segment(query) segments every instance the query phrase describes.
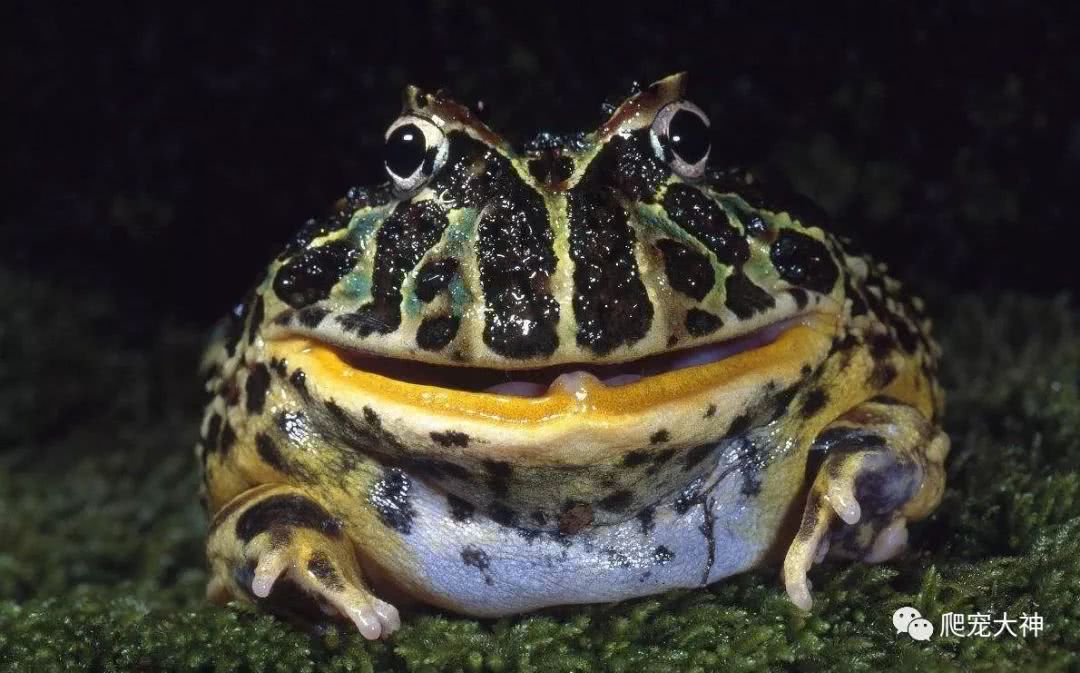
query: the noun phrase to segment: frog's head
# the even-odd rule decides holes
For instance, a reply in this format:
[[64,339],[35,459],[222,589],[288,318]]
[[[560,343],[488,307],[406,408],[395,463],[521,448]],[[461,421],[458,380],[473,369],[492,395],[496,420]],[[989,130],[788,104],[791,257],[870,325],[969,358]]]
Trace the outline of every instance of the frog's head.
[[566,410],[628,414],[689,397],[701,397],[703,410],[750,375],[759,384],[787,385],[822,358],[835,329],[843,286],[836,253],[822,231],[758,204],[731,173],[709,172],[710,130],[706,113],[684,97],[685,78],[681,73],[659,81],[623,101],[597,130],[564,141],[546,136],[519,150],[481,122],[469,109],[437,93],[407,88],[402,113],[385,132],[385,165],[390,182],[373,190],[356,190],[341,204],[338,218],[310,224],[274,264],[263,287],[267,319],[262,336],[319,361],[370,394],[514,420],[556,417]]

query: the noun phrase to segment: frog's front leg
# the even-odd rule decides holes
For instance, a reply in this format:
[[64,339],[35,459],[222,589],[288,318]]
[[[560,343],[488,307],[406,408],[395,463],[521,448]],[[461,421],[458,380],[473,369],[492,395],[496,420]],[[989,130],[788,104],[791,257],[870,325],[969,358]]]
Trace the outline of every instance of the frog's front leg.
[[783,567],[783,579],[791,600],[802,609],[810,609],[812,603],[806,574],[811,565],[826,554],[875,562],[887,561],[901,551],[907,540],[906,522],[925,517],[938,505],[944,489],[944,461],[949,449],[948,437],[916,408],[880,396],[855,407],[827,426],[815,440],[810,454],[824,456],[809,492],[800,528],[786,555]]
[[269,484],[255,487],[237,496],[219,511],[212,522],[207,547],[211,570],[207,593],[213,602],[224,603],[231,598],[263,604],[270,609],[288,612],[304,602],[294,600],[298,590],[310,598],[328,615],[338,614],[352,620],[365,638],[374,639],[388,635],[401,626],[397,609],[374,596],[365,586],[351,541],[343,529],[343,524],[309,494],[290,486]]

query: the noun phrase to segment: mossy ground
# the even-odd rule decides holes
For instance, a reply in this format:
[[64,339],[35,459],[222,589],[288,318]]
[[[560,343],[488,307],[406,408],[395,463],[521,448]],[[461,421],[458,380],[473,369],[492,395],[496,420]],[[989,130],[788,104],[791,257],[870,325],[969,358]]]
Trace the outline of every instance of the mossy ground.
[[[169,323],[142,330],[110,301],[20,275],[0,272],[0,447],[0,670],[23,671],[544,671],[758,671],[792,669],[821,671],[1080,670],[1080,321],[1065,299],[932,297],[945,352],[945,381],[950,394],[947,424],[953,443],[946,499],[933,517],[914,528],[912,554],[882,567],[828,563],[812,572],[816,603],[812,615],[802,614],[785,600],[774,570],[738,577],[707,590],[682,592],[614,605],[562,610],[518,618],[483,622],[430,612],[408,616],[401,631],[389,642],[367,643],[350,630],[312,637],[266,615],[239,608],[213,608],[202,601],[204,518],[197,503],[193,454],[197,397],[192,374],[202,334]],[[1046,628],[1038,637],[938,638],[919,643],[893,631],[892,610],[909,603],[936,622],[943,612],[1040,613]]]

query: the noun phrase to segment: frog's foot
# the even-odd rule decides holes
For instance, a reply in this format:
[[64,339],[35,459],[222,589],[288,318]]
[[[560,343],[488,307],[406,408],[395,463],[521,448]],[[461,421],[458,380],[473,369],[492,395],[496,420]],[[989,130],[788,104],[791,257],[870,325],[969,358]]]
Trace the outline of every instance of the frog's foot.
[[812,605],[807,571],[815,561],[823,560],[826,555],[880,562],[891,559],[903,550],[907,541],[907,522],[925,517],[938,505],[944,489],[944,460],[949,448],[949,439],[916,409],[887,399],[875,398],[858,406],[831,423],[816,439],[812,451],[825,456],[810,489],[800,527],[787,552],[783,567],[783,580],[791,601],[807,611]]
[[277,613],[311,622],[322,613],[351,620],[365,638],[372,639],[388,636],[400,626],[400,618],[395,607],[375,597],[364,585],[352,545],[342,529],[342,524],[317,502],[295,488],[276,485],[264,485],[245,492],[223,507],[213,519],[207,549],[211,567],[211,578],[207,589],[208,599],[222,604],[233,598],[258,603]]

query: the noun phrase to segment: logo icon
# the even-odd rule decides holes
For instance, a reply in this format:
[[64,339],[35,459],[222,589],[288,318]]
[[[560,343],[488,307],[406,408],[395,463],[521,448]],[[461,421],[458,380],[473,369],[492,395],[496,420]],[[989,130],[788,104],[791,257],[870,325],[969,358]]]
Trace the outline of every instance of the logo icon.
[[928,620],[923,618],[918,610],[909,606],[898,608],[894,613],[892,620],[897,633],[906,633],[915,640],[926,641],[930,639],[934,632],[934,625]]

